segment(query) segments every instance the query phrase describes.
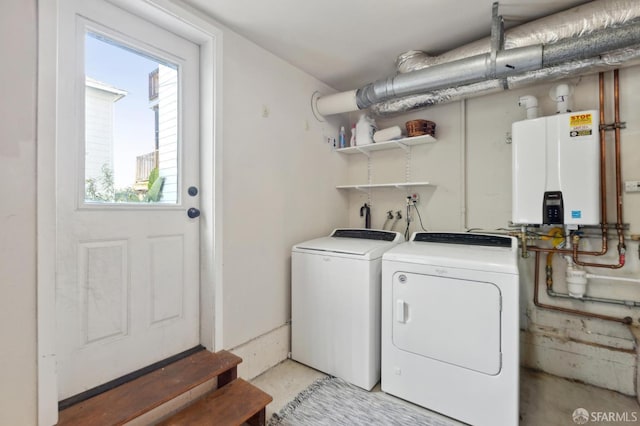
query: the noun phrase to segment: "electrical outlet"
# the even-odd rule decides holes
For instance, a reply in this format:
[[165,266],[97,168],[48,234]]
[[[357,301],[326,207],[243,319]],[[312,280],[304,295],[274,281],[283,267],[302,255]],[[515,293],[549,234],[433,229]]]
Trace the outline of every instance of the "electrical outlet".
[[624,186],[625,184],[625,192],[629,193],[630,192],[640,192],[640,181],[625,181]]
[[416,193],[410,194],[411,202],[415,204],[416,203],[419,201],[419,195]]

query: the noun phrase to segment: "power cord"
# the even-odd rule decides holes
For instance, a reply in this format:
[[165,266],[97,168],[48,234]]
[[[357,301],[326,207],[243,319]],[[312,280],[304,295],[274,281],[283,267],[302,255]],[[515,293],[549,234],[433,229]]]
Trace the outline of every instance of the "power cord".
[[410,235],[409,234],[409,230],[411,221],[410,214],[410,209],[412,206],[415,210],[419,218],[420,227],[424,232],[428,232],[426,228],[424,227],[420,212],[417,206],[417,201],[408,196],[407,199],[407,225],[404,234],[406,240],[408,240]]
[[422,219],[419,211],[416,205],[416,204],[415,200],[413,203],[413,207],[415,208],[417,214],[418,214],[420,225],[422,229],[424,232],[428,232],[426,228],[424,226],[422,222]]
[[410,210],[411,208],[411,197],[407,195],[406,210],[406,227],[404,232],[404,236],[405,240],[409,240],[409,231],[411,220]]

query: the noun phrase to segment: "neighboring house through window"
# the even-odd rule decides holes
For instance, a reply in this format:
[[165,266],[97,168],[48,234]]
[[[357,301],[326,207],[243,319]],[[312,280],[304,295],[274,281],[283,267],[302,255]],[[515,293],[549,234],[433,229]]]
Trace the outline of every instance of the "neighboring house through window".
[[85,84],[85,141],[86,145],[85,152],[85,179],[94,183],[96,192],[103,193],[109,189],[104,186],[103,178],[106,169],[112,174],[114,167],[114,151],[113,147],[114,135],[114,104],[127,95],[127,91],[119,89],[110,85],[96,80],[90,77],[86,77]]

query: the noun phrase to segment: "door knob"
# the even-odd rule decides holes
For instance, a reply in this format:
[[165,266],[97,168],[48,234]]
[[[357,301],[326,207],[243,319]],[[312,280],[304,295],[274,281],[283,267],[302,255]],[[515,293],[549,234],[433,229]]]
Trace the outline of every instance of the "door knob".
[[200,216],[200,210],[196,208],[193,207],[188,209],[187,214],[189,218],[196,218]]

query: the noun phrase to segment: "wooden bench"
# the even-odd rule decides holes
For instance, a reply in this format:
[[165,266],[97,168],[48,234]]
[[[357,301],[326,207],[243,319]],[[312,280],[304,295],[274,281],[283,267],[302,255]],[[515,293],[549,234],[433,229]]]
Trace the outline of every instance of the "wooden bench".
[[[213,353],[203,350],[89,399],[66,408],[60,412],[58,425],[81,425],[102,426],[123,425],[136,419],[188,392],[217,378],[217,389],[194,401],[183,410],[191,416],[196,416],[199,409],[205,410],[208,417],[219,411],[220,421],[215,421],[215,425],[230,425],[250,421],[254,424],[264,424],[264,408],[271,401],[271,397],[243,380],[237,378],[237,365],[243,360],[228,351]],[[208,406],[205,401],[210,401],[215,410]],[[245,418],[239,423],[232,423],[241,418]],[[263,403],[261,410],[257,407]],[[182,414],[178,412],[173,418]]]
[[265,426],[265,407],[272,401],[272,397],[249,383],[241,379],[236,379],[230,383],[208,394],[188,407],[160,423],[159,426],[179,426],[188,425],[211,426],[239,426],[246,422],[254,426]]

